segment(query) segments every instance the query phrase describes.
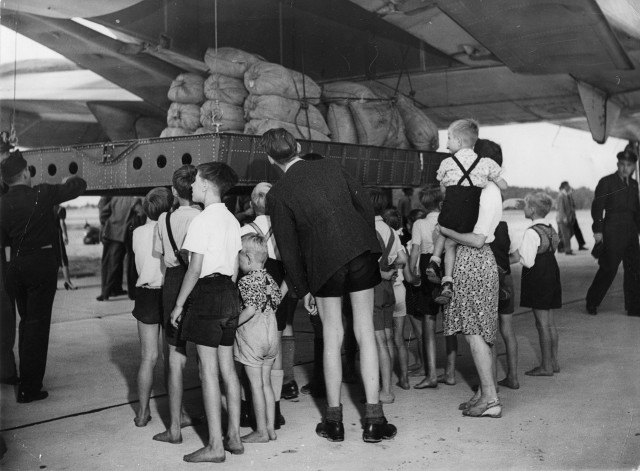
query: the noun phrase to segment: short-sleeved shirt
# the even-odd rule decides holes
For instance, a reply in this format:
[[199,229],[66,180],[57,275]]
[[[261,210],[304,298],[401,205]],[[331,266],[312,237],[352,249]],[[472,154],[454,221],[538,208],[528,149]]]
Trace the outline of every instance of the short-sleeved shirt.
[[[380,235],[383,241],[387,244],[392,231],[393,231],[389,225],[385,223],[381,216],[375,216],[375,226],[376,230]],[[392,265],[397,257],[399,251],[403,249],[402,245],[398,236],[394,234],[395,235],[393,244],[389,253],[388,259],[385,264],[384,261],[380,261],[382,265]],[[385,249],[385,247],[381,247],[381,251]]]
[[[270,217],[266,215],[259,215],[254,219],[253,223],[257,225],[260,229],[265,236],[271,228],[271,224]],[[276,245],[275,238],[272,233],[267,241],[268,257],[272,259],[280,260],[280,255],[278,251]],[[241,227],[241,236],[257,232],[251,224],[247,224]]]
[[[500,177],[501,171],[501,167],[493,160],[489,158],[481,158],[480,162],[471,170],[470,176],[474,186],[482,188],[486,187],[488,181],[494,181]],[[442,161],[438,169],[436,178],[445,187],[458,184],[463,175],[462,170],[450,156]],[[478,156],[472,149],[461,149],[454,155],[467,170],[471,166]],[[468,180],[464,179],[460,186],[469,186],[470,184]]]
[[[172,230],[172,234],[178,249],[181,249],[191,222],[201,211],[199,207],[195,206],[179,206],[171,215],[170,221]],[[167,268],[174,267],[181,265],[175,256],[171,243],[170,243],[166,225],[166,219],[167,213],[163,213],[158,217],[157,235],[154,239],[154,249],[164,255],[164,261]]]
[[163,286],[165,267],[163,257],[161,252],[155,250],[153,241],[157,231],[157,221],[148,220],[147,223],[135,229],[132,236],[132,246],[135,257],[135,263],[138,274],[138,278],[136,282],[136,287],[159,288]]
[[426,217],[415,221],[412,228],[412,235],[411,244],[420,246],[420,253],[423,254],[433,253],[434,249],[434,231],[438,222],[439,213],[436,211],[431,211]]
[[502,217],[502,200],[500,190],[495,183],[491,182],[481,191],[479,213],[477,221],[472,232],[476,234],[487,236],[485,243],[492,243],[495,237],[494,233]]
[[543,218],[533,220],[531,224],[524,233],[519,249],[520,261],[524,267],[530,268],[534,266],[537,252],[541,242],[540,236],[532,227],[537,224],[549,225],[551,224]]
[[226,207],[224,203],[215,203],[208,206],[192,220],[183,244],[183,249],[196,253],[204,255],[200,278],[216,273],[229,276],[234,275],[238,253],[241,249],[240,226],[236,218]]
[[241,309],[245,309],[248,306],[252,306],[258,311],[262,312],[269,309],[275,312],[281,301],[281,292],[276,282],[267,272],[263,267],[263,269],[255,270],[240,279],[238,283],[238,287],[241,299]]

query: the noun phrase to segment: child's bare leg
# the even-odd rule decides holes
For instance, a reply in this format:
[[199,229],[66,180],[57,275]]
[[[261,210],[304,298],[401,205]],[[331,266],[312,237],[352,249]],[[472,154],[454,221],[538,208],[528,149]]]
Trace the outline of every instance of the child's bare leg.
[[408,316],[411,324],[412,332],[414,332],[415,338],[417,344],[418,358],[416,358],[416,363],[409,366],[409,370],[411,373],[420,371],[425,363],[424,355],[425,356],[423,341],[423,334],[422,321],[420,321],[413,316]]
[[395,400],[391,391],[391,363],[386,338],[385,329],[381,330],[375,330],[375,340],[378,354],[380,373],[380,379],[381,387],[379,395],[380,401],[384,403],[390,403]]
[[499,321],[500,331],[503,338],[506,350],[507,362],[507,373],[505,378],[499,382],[500,385],[515,389],[519,389],[519,383],[517,375],[518,351],[517,340],[513,328],[513,314],[499,314]]
[[245,365],[245,370],[251,385],[252,400],[256,422],[256,427],[255,431],[241,437],[242,442],[249,443],[265,443],[269,441],[269,436],[267,428],[267,417],[265,395],[265,390],[263,380],[262,366],[253,366]]
[[553,311],[549,310],[549,321],[551,337],[551,358],[553,370],[554,374],[560,372],[560,369],[558,359],[558,333],[554,318]]
[[228,419],[226,438],[225,442],[227,450],[235,454],[241,454],[244,450],[240,438],[240,420],[241,398],[241,390],[234,359],[232,346],[220,346],[218,349],[218,363],[221,376],[225,386],[225,391]]
[[443,234],[438,233],[436,240],[434,243],[434,250],[431,259],[439,263],[440,263],[443,253],[445,249],[445,242],[447,238]]
[[433,388],[437,387],[436,360],[436,340],[435,336],[436,332],[436,316],[434,315],[425,314],[422,320],[423,328],[422,327],[425,356],[425,376],[423,380],[413,387],[417,389]]
[[439,233],[434,244],[434,252],[431,257],[427,267],[420,267],[424,270],[428,280],[433,283],[440,283],[442,274],[441,271],[441,262],[442,254],[445,248],[445,243],[446,237]]
[[386,328],[386,326],[384,330],[385,336],[385,343],[386,343],[390,361],[390,373],[392,377],[393,372],[396,361],[396,351],[393,336],[393,328]]
[[397,317],[393,318],[394,324],[394,343],[397,350],[397,355],[399,367],[399,379],[398,386],[404,389],[409,389],[408,370],[408,356],[407,347],[404,340],[404,331],[405,321],[407,316]]
[[452,281],[453,273],[456,257],[456,249],[458,244],[452,239],[446,238],[445,241],[445,262],[443,282],[448,281]]
[[262,368],[262,380],[264,393],[266,414],[266,423],[268,435],[270,440],[276,440],[277,438],[275,431],[275,423],[276,419],[275,414],[275,406],[276,400],[271,381],[271,364],[265,364]]
[[553,376],[552,355],[552,341],[551,330],[549,324],[549,310],[543,310],[535,309],[533,310],[536,321],[536,327],[538,331],[542,361],[541,365],[525,372],[526,375],[533,376]]
[[145,427],[151,418],[149,406],[151,390],[153,385],[153,374],[159,353],[159,338],[158,336],[161,329],[159,324],[145,324],[139,321],[137,322],[141,351],[141,356],[137,379],[138,392],[140,407],[134,421],[135,425],[139,427]]
[[170,412],[170,426],[166,431],[154,436],[153,440],[177,444],[182,443],[181,428],[183,425],[183,412],[182,408],[183,388],[183,371],[187,360],[184,347],[179,347],[168,345],[168,362],[169,366],[168,377],[168,388]]
[[448,380],[447,384],[452,385],[456,383],[455,373],[456,369],[456,364],[458,345],[457,335],[451,335],[449,336],[445,336],[446,357],[446,363],[444,376]]
[[221,411],[221,393],[219,383],[218,348],[197,345],[197,350],[200,362],[199,361],[200,376],[202,384],[202,393],[207,419],[209,438],[206,446],[194,452],[183,457],[184,461],[189,462],[223,462],[225,459],[225,453],[222,436]]

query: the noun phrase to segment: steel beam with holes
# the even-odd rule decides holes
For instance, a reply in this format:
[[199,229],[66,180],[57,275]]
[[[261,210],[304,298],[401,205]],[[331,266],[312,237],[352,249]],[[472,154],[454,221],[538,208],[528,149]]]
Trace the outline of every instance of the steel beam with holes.
[[[184,164],[198,165],[206,162],[219,161],[230,165],[237,173],[240,179],[236,191],[240,192],[262,181],[276,181],[279,177],[278,171],[269,164],[267,157],[260,145],[260,136],[237,134],[203,134],[191,136],[124,141],[54,148],[43,148],[23,152],[31,171],[33,183],[60,183],[66,176],[79,175],[88,182],[87,194],[144,194],[150,188],[158,186],[170,186],[173,172]],[[338,161],[364,186],[387,188],[415,187],[427,183],[436,183],[435,176],[438,167],[445,154],[432,152],[314,141],[300,141],[303,155],[312,152]]]

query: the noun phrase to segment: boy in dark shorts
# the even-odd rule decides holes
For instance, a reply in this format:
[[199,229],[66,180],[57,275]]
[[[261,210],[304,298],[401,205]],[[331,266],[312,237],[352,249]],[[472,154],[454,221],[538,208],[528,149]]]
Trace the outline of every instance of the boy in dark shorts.
[[186,363],[186,342],[180,338],[182,330],[181,323],[176,329],[171,325],[170,317],[187,269],[188,262],[180,252],[190,223],[202,210],[192,200],[192,186],[197,173],[196,167],[192,165],[184,165],[174,172],[172,182],[172,194],[179,204],[175,210],[161,214],[158,220],[158,230],[154,242],[154,249],[163,255],[163,260],[166,267],[163,288],[163,325],[165,329],[165,371],[169,372],[167,380],[170,410],[170,422],[167,430],[154,436],[153,440],[177,444],[182,442],[181,428],[190,425],[191,422],[182,409],[183,387],[183,373]]
[[164,266],[161,262],[161,255],[154,250],[153,240],[156,234],[158,216],[169,209],[173,201],[172,194],[165,188],[161,187],[152,189],[146,196],[142,206],[147,219],[146,224],[135,229],[132,236],[132,245],[138,277],[136,283],[135,303],[132,315],[136,317],[141,350],[141,358],[137,378],[138,392],[140,407],[134,421],[137,427],[145,427],[151,419],[149,408],[150,395],[153,384],[153,372],[159,355],[158,334],[162,327],[162,286],[164,275]]
[[286,173],[272,188],[267,195],[267,206],[282,259],[293,289],[299,298],[304,298],[306,309],[311,312],[318,310],[323,324],[324,350],[324,371],[327,394],[327,409],[325,419],[315,428],[318,435],[331,441],[344,441],[344,429],[342,421],[341,389],[342,369],[340,352],[344,333],[342,322],[342,296],[350,297],[353,313],[354,329],[360,347],[361,371],[365,389],[366,403],[363,438],[364,442],[376,442],[394,437],[397,431],[395,426],[388,424],[379,401],[379,382],[378,359],[373,326],[373,289],[381,280],[378,263],[381,251],[376,235],[373,209],[367,193],[346,171],[339,163],[331,159],[305,161],[300,156],[300,146],[292,135],[282,128],[268,130],[261,138],[270,163]]
[[[233,346],[239,313],[239,297],[235,282],[237,274],[237,257],[241,247],[239,223],[222,201],[222,197],[237,183],[238,177],[234,170],[224,163],[210,162],[198,166],[196,179],[192,185],[193,201],[203,203],[205,209],[191,221],[183,247],[190,252],[189,265],[171,315],[171,323],[177,329],[190,294],[190,302],[184,314],[181,339],[195,343],[197,348],[203,397],[208,424],[209,438],[206,446],[184,457],[186,462],[224,462],[226,450],[234,454],[242,454],[244,449],[239,436],[240,418],[240,386],[233,359]],[[221,393],[218,374],[222,376],[225,387],[228,416],[227,436],[223,441],[221,418]]]

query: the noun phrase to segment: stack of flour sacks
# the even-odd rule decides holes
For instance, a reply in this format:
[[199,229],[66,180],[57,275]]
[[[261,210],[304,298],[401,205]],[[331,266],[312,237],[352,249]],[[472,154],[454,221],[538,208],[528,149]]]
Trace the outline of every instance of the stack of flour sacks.
[[320,141],[329,141],[390,147],[435,150],[438,146],[437,128],[429,118],[408,99],[377,83],[333,82],[320,86],[304,74],[264,60],[260,57],[237,49],[225,47],[216,49],[208,48],[204,60],[211,74],[207,78],[195,73],[181,73],[173,82],[168,93],[171,103],[167,118],[168,127],[162,132],[161,137],[167,137],[216,132],[230,132],[260,135],[272,128],[285,128],[297,138]]

